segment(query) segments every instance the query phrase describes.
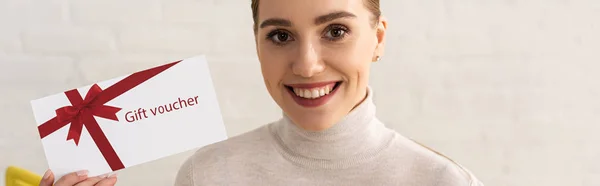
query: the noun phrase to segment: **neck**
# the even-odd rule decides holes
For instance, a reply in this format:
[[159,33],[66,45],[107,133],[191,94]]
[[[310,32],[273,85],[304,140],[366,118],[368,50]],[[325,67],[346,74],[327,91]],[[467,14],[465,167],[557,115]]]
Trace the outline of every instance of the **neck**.
[[372,94],[369,88],[367,95],[363,101],[358,105],[347,115],[338,122],[325,130],[317,131],[310,131],[302,128],[295,124],[285,115],[279,122],[272,126],[271,130],[279,144],[282,153],[289,159],[297,163],[308,166],[315,166],[323,168],[331,168],[349,166],[371,157],[387,144],[392,134],[375,116],[375,106],[372,101]]
[[[340,122],[341,121],[337,121],[332,123],[318,124],[310,123],[302,125],[303,124],[295,123],[304,130],[314,132],[323,131],[328,129]],[[358,100],[347,114],[348,116],[352,112],[360,105],[368,99],[370,94],[369,90],[366,90],[364,94]],[[347,116],[343,118],[341,119],[344,119],[348,118]],[[292,121],[291,121],[292,123],[294,122]]]

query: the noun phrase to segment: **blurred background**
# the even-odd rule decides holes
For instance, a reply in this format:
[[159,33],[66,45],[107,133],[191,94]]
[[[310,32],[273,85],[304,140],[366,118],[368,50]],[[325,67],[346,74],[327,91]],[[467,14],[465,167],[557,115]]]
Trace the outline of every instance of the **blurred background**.
[[[389,21],[386,53],[380,62],[373,64],[371,84],[374,90],[379,117],[390,127],[447,155],[469,168],[487,185],[508,186],[600,186],[600,48],[600,0],[500,0],[490,1],[460,0],[381,0],[382,11]],[[277,119],[281,112],[265,90],[254,46],[250,0],[0,0],[0,164],[0,175],[4,175],[5,166],[13,165],[25,168],[41,175],[48,167],[28,101],[180,59],[203,54],[207,56],[229,136],[238,135]],[[118,185],[136,185],[159,186],[172,185],[176,173],[183,160],[192,154],[193,150],[156,161],[136,166],[120,172]]]

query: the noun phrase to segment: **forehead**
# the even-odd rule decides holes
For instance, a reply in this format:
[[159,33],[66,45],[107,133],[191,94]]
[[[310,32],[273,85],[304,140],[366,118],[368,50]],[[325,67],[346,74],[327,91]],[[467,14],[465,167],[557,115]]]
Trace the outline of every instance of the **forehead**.
[[354,14],[357,18],[365,17],[365,18],[369,16],[369,12],[364,5],[363,0],[259,0],[258,17],[259,22],[266,19],[275,18],[280,18],[287,19],[293,22],[307,21],[311,21],[316,17],[338,11],[345,11]]

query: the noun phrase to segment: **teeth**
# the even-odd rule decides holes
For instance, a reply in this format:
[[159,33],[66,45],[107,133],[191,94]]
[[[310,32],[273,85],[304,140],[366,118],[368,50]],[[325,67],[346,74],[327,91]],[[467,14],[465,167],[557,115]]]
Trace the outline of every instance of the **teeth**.
[[305,96],[304,95],[304,92],[299,90],[298,88],[294,88],[294,90],[295,94],[301,97]]
[[332,91],[333,87],[329,85],[327,86],[316,88],[311,89],[293,88],[294,93],[297,95],[297,96],[309,99],[315,99],[323,96],[328,94]]
[[312,92],[312,98],[315,98],[320,97],[319,92],[319,90],[317,89],[313,89]]

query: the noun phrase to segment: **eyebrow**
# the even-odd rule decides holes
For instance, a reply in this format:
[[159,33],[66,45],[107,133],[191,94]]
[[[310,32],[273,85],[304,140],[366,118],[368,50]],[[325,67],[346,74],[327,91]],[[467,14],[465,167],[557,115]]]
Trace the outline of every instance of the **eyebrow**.
[[320,16],[315,19],[315,24],[318,25],[337,19],[344,18],[356,18],[356,15],[353,14],[349,12],[343,11],[337,11],[339,12],[335,12]]
[[291,21],[285,19],[277,18],[272,18],[264,21],[260,24],[260,28],[263,28],[269,26],[279,26],[290,27],[292,25],[291,22]]
[[[315,24],[318,25],[335,20],[335,19],[346,18],[356,18],[356,15],[353,14],[349,12],[343,11],[337,11],[339,12],[335,12],[320,16],[315,19]],[[289,27],[293,24],[289,20],[280,18],[272,18],[264,21],[260,24],[260,28],[263,28],[269,26],[278,26]]]

